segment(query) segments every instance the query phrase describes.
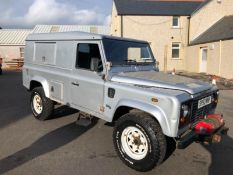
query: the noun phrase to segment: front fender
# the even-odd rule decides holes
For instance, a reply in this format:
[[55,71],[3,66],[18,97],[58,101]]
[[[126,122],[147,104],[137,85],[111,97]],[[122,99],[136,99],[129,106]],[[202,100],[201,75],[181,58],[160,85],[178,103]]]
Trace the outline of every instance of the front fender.
[[125,100],[120,100],[116,107],[115,111],[120,107],[126,106],[127,107],[135,108],[148,113],[152,115],[159,123],[162,129],[163,133],[164,134],[168,136],[172,136],[171,129],[169,125],[168,120],[164,113],[159,107],[149,104],[134,100],[124,99]]
[[48,81],[44,78],[39,76],[35,76],[30,80],[32,81],[36,81],[42,84],[42,86],[44,90],[45,95],[48,99],[50,96],[49,85]]

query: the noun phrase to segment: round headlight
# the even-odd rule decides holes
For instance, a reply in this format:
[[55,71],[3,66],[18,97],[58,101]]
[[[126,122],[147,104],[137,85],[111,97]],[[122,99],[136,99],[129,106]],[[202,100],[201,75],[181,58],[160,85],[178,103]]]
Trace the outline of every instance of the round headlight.
[[190,111],[189,106],[187,105],[182,105],[182,114],[181,112],[182,116],[183,117],[187,117],[189,115]]

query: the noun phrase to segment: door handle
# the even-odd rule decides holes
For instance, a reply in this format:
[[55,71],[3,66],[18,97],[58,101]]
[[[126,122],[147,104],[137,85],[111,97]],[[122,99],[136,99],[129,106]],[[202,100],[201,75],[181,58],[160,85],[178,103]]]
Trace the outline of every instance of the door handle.
[[77,86],[79,86],[79,83],[77,82],[72,82],[72,85]]

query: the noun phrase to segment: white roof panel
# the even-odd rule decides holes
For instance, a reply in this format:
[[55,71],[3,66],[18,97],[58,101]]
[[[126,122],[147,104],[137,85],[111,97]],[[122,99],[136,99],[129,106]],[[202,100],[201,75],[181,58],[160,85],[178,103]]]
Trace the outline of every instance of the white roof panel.
[[26,40],[29,41],[59,41],[66,40],[64,41],[73,40],[100,40],[105,38],[106,39],[110,39],[130,41],[134,42],[147,43],[146,41],[138,40],[127,38],[116,37],[107,35],[104,35],[91,33],[76,31],[74,32],[63,32],[45,33],[33,33],[29,35],[28,36]]

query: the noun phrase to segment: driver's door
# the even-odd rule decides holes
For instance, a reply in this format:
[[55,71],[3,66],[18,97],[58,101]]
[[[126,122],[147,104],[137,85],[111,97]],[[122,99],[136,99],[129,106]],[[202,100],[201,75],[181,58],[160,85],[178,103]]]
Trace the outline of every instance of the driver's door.
[[[75,66],[73,68],[73,74],[71,80],[71,93],[72,105],[81,107],[94,112],[101,113],[101,109],[103,105],[104,101],[104,84],[105,82],[102,77],[104,71],[103,64],[103,52],[101,48],[101,45],[99,41],[89,41],[85,42],[81,42],[77,43],[77,47],[76,58]],[[95,63],[99,60],[98,66],[98,70],[93,70],[93,59]]]

